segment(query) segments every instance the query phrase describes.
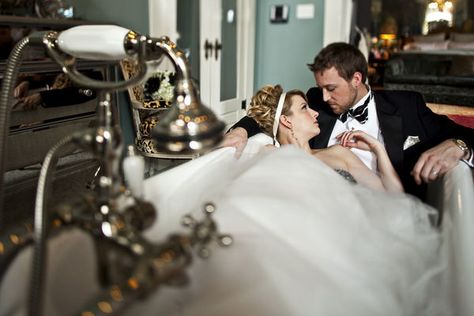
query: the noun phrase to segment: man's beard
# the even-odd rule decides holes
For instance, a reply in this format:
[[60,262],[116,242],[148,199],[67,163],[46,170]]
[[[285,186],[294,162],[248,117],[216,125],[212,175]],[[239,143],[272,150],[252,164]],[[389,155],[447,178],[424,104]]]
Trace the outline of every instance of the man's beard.
[[356,87],[351,86],[351,91],[353,96],[347,107],[344,112],[348,110],[354,106],[358,100],[358,91]]

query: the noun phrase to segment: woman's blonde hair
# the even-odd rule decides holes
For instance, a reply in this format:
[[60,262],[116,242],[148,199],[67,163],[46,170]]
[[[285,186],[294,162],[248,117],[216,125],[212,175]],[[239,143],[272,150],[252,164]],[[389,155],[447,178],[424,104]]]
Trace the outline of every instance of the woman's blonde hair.
[[[251,100],[250,107],[247,112],[247,115],[255,120],[259,125],[265,134],[273,137],[273,125],[277,107],[280,97],[283,92],[283,88],[279,85],[271,86],[273,85],[266,85],[259,90],[258,90]],[[300,96],[307,101],[305,94],[299,90],[289,90],[286,94],[281,115],[291,115],[291,98],[296,95]]]

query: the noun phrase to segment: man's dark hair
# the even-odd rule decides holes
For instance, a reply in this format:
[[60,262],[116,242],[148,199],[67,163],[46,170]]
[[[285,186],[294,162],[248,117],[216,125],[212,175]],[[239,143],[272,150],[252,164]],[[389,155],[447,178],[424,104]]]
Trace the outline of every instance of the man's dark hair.
[[367,77],[368,65],[364,55],[355,47],[349,44],[340,42],[341,43],[333,43],[323,48],[315,58],[313,64],[308,64],[309,69],[314,73],[322,72],[333,67],[337,70],[339,75],[347,81],[351,80],[355,72],[360,72],[362,75],[362,82],[365,82]]

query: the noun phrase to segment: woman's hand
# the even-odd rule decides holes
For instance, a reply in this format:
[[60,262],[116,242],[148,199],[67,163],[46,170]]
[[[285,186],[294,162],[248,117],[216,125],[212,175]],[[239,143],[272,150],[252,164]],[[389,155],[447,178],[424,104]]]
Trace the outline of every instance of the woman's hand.
[[355,148],[359,149],[373,152],[381,148],[382,144],[378,140],[373,137],[362,131],[356,130],[351,131],[347,131],[336,136],[336,138],[343,147],[351,148]]
[[357,130],[349,131],[342,133],[336,137],[343,147],[360,149],[370,151],[376,155],[377,159],[377,168],[382,184],[386,191],[395,192],[403,192],[403,187],[399,178],[393,166],[383,145],[378,140],[364,132]]

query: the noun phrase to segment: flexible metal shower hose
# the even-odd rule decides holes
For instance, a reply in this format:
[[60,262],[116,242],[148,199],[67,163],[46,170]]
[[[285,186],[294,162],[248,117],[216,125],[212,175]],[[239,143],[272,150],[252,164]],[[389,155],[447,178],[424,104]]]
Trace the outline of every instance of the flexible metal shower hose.
[[6,145],[9,128],[9,120],[10,108],[13,103],[13,91],[15,87],[18,70],[21,62],[24,48],[29,44],[31,38],[27,37],[21,40],[16,44],[11,53],[7,63],[5,72],[3,77],[2,86],[0,94],[0,229],[2,229],[4,216],[3,214],[4,192],[4,178],[6,150]]
[[51,192],[54,172],[59,158],[63,150],[68,150],[70,146],[74,146],[74,135],[69,135],[62,139],[51,148],[46,155],[41,168],[39,177],[36,196],[34,218],[33,245],[33,252],[32,279],[29,296],[29,316],[37,315],[40,316],[42,313],[43,284],[45,279],[45,263],[47,222],[48,198]]

